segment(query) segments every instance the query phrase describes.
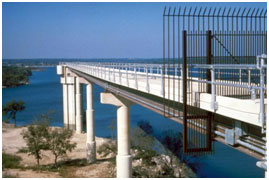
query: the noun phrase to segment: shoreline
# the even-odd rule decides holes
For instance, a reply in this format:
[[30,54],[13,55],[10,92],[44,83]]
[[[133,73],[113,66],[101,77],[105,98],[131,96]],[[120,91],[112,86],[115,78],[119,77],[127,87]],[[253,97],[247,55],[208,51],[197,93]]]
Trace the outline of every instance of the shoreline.
[[[24,169],[26,168],[27,174],[24,170],[16,169],[18,170],[10,169],[4,169],[3,174],[5,173],[18,176],[17,177],[31,178],[29,177],[54,177],[54,178],[63,176],[59,173],[51,173],[51,171],[42,171],[40,172],[32,171],[31,168],[36,166],[36,161],[33,156],[29,156],[26,154],[17,152],[21,149],[26,146],[26,143],[22,137],[21,132],[27,129],[27,125],[14,128],[14,125],[12,124],[3,123],[2,130],[2,153],[5,153],[18,156],[22,159],[20,164]],[[111,143],[111,138],[95,137],[96,141],[96,148],[97,150],[96,154],[97,162],[92,164],[86,164],[82,166],[78,164],[71,167],[70,171],[73,170],[74,177],[95,177],[99,178],[110,177],[115,177],[115,167],[111,169],[111,166],[115,166],[111,161],[111,153],[104,157],[98,153],[98,149],[105,143]],[[74,132],[73,136],[71,139],[72,142],[76,142],[77,146],[73,152],[67,153],[67,156],[59,158],[59,162],[62,161],[73,162],[77,161],[80,163],[84,162],[86,157],[86,133],[78,134]],[[42,151],[43,157],[40,162],[41,166],[53,164],[53,155],[47,151]],[[182,161],[180,167],[175,167],[175,170],[179,170],[182,171],[184,176],[188,176],[192,177],[196,174],[184,163]],[[133,160],[133,168],[134,168],[141,163],[142,159]],[[137,151],[136,149],[130,149],[133,157]],[[167,157],[163,154],[159,154],[159,156],[156,156],[157,160],[161,157]],[[57,126],[58,127],[50,126],[50,128],[64,128]]]

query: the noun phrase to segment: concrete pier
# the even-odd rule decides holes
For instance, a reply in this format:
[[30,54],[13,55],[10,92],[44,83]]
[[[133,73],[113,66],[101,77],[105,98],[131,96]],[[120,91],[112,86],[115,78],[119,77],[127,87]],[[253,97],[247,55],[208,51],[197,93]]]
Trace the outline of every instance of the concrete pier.
[[68,110],[69,118],[69,129],[75,130],[76,126],[75,117],[76,119],[75,115],[76,111],[75,106],[75,81],[74,77],[67,77],[68,91],[68,108],[69,112]]
[[68,123],[69,125],[68,118],[68,86],[65,82],[63,85],[63,110],[64,126],[66,128],[68,128]]
[[82,95],[81,91],[82,91],[81,85],[79,79],[81,78],[77,77],[76,78],[76,132],[78,133],[82,133]]
[[95,128],[94,117],[93,98],[93,84],[89,82],[86,87],[87,108],[86,113],[86,121],[87,133],[86,152],[86,157],[88,162],[91,163],[95,162],[96,160],[96,151],[95,132]]
[[129,107],[132,103],[127,100],[126,100],[111,93],[101,93],[101,103],[106,104],[110,104],[116,106],[117,106],[117,147],[118,153],[116,159],[117,174],[117,178],[130,178],[132,174],[132,158],[130,154],[130,132]]

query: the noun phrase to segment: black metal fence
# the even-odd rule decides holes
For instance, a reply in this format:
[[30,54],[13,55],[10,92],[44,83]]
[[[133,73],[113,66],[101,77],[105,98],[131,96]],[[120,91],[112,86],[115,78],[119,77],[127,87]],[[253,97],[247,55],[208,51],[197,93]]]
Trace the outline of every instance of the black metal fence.
[[[192,8],[181,7],[177,8],[165,8],[163,14],[163,67],[167,66],[166,73],[163,77],[163,83],[164,91],[163,96],[164,112],[166,117],[177,116],[182,116],[184,120],[184,152],[199,152],[212,150],[212,139],[211,135],[213,114],[209,112],[205,112],[198,108],[189,106],[188,103],[195,101],[192,94],[196,92],[192,90],[194,79],[211,81],[211,74],[209,69],[197,68],[191,68],[193,64],[256,64],[256,59],[258,55],[267,54],[267,10],[256,8],[202,8]],[[219,69],[214,72],[216,82],[234,84],[246,84],[259,86],[260,78],[259,71],[255,70],[235,69],[237,70],[225,69]],[[252,92],[245,88],[241,88],[222,85],[216,85],[216,95],[240,98],[250,98]],[[204,82],[198,82],[198,93],[211,93],[211,85]],[[170,101],[171,97],[179,96],[183,93],[183,102],[178,97],[177,103]],[[183,112],[182,114],[178,113],[170,113],[176,109]],[[183,92],[180,89],[183,84]],[[257,94],[259,97],[259,90]]]

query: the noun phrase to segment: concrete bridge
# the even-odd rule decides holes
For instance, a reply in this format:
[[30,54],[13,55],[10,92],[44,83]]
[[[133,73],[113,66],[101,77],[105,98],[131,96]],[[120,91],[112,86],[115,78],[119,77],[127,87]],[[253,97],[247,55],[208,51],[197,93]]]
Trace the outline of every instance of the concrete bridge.
[[[87,91],[86,95],[87,101],[86,119],[87,133],[87,160],[94,163],[96,156],[96,149],[94,127],[93,85],[94,83],[104,88],[105,92],[100,95],[101,103],[117,106],[117,141],[118,145],[117,164],[117,177],[131,177],[132,171],[130,147],[129,107],[135,103],[161,114],[166,114],[170,119],[183,124],[182,110],[170,106],[166,108],[162,100],[167,100],[178,103],[179,105],[183,103],[184,95],[182,72],[183,68],[181,64],[173,67],[174,73],[173,79],[169,75],[169,66],[160,64],[128,64],[110,63],[68,62],[57,65],[57,74],[61,75],[61,82],[63,85],[63,97],[64,127],[72,129],[78,133],[82,133],[82,90],[81,85],[86,83]],[[191,107],[197,107],[203,111],[207,112],[211,112],[215,114],[215,118],[211,132],[214,139],[261,160],[256,165],[266,170],[267,166],[266,151],[266,115],[267,100],[264,96],[267,89],[264,82],[265,76],[264,70],[268,67],[263,63],[266,56],[257,58],[257,65],[236,65],[232,64],[198,65],[191,65],[186,68],[193,73],[187,73],[187,80],[192,83],[187,83],[187,92],[188,94],[187,105]],[[221,69],[229,69],[238,70],[238,74],[240,83],[231,80],[221,81]],[[193,72],[199,68],[211,71],[211,81],[201,80]],[[200,92],[201,87],[197,85],[203,81],[203,86],[211,85],[211,93]],[[250,80],[254,77],[253,71],[260,71],[259,75],[260,81],[258,85]],[[237,94],[242,91],[251,94],[251,98],[241,99],[237,98]],[[243,71],[248,72],[248,81],[242,81]],[[199,127],[203,130],[203,121],[198,121],[202,123],[194,123],[192,127]],[[225,96],[226,91],[231,96]],[[222,95],[217,95],[220,90]],[[172,88],[169,84],[173,84]],[[232,97],[230,92],[233,92]]]

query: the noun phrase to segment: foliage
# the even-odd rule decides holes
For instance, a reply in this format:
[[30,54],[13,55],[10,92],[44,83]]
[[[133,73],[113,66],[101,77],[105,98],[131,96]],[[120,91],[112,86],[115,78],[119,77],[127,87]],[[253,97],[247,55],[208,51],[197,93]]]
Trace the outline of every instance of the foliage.
[[69,150],[70,153],[76,146],[76,143],[71,143],[71,141],[70,140],[73,134],[72,130],[66,129],[55,129],[50,131],[49,132],[49,133],[47,137],[46,137],[49,149],[53,154],[55,158],[54,159],[54,165],[57,166],[57,161],[58,157],[66,155],[66,154]]
[[42,158],[42,150],[48,150],[52,152],[55,158],[54,159],[54,167],[56,167],[58,158],[65,155],[68,151],[70,152],[76,147],[76,143],[71,143],[71,138],[73,134],[72,130],[66,129],[60,129],[56,128],[52,129],[49,129],[49,122],[52,120],[51,115],[54,111],[50,111],[46,114],[41,114],[39,119],[35,120],[32,125],[28,126],[27,131],[24,131],[22,134],[27,143],[27,148],[21,149],[20,152],[28,153],[29,155],[33,155],[37,161],[38,169],[39,167],[39,162]]
[[41,118],[43,120],[39,121],[36,121],[31,125],[27,127],[27,131],[23,131],[22,133],[23,137],[26,141],[27,145],[27,147],[20,151],[27,153],[29,154],[27,155],[33,155],[35,158],[37,162],[38,167],[39,169],[39,162],[42,158],[41,151],[43,150],[47,150],[49,149],[49,145],[47,142],[46,136],[47,138],[48,136],[48,122],[46,118],[46,116],[42,115]]
[[143,121],[139,121],[137,124],[138,127],[145,131],[145,133],[149,134],[149,135],[153,134],[153,129],[149,122],[147,121],[141,120]]
[[[2,112],[4,116],[7,115],[8,117],[7,119],[13,118],[14,122],[16,128],[16,115],[18,111],[21,111],[25,109],[25,103],[23,101],[19,100],[20,101],[13,100],[9,101],[2,109]],[[8,120],[5,120],[5,122],[9,122]]]
[[111,140],[111,141],[105,143],[98,147],[97,152],[101,157],[105,157],[109,156],[111,158],[107,159],[110,161],[109,167],[110,167],[109,175],[112,177],[115,177],[116,173],[116,161],[117,149],[117,145],[115,141]]
[[111,141],[107,142],[103,144],[97,149],[97,153],[102,155],[101,156],[101,157],[105,157],[109,155],[113,158],[114,157],[116,157],[117,151],[117,145],[115,141]]
[[2,169],[9,168],[19,168],[20,166],[21,157],[15,155],[5,154],[7,153],[2,153]]
[[167,148],[166,154],[170,156],[171,160],[170,164],[171,163],[174,163],[172,162],[175,158],[179,158],[180,161],[186,164],[190,167],[191,167],[196,173],[199,168],[199,164],[197,161],[197,157],[195,154],[189,155],[184,154],[183,149],[183,138],[182,133],[171,131],[166,131],[161,134],[164,136],[160,137],[159,138],[159,139],[163,145]]
[[152,150],[152,148],[154,144],[154,140],[153,136],[147,134],[145,131],[138,127],[137,127],[133,129],[132,128],[131,135],[131,148],[137,149]]
[[32,74],[31,70],[32,69],[23,67],[9,66],[3,66],[2,71],[2,85],[8,87],[16,86],[24,84],[29,82],[29,80],[28,76],[31,76]]

